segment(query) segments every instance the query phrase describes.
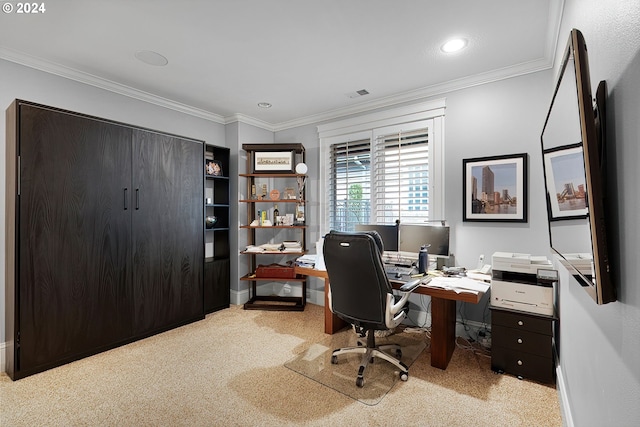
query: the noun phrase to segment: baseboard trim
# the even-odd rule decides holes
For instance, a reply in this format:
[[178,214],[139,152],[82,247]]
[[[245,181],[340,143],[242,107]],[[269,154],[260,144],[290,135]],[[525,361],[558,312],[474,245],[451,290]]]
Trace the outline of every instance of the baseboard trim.
[[6,372],[6,354],[7,344],[6,342],[2,342],[1,344],[0,342],[0,372]]
[[559,396],[561,413],[564,427],[574,427],[574,423],[572,418],[570,406],[567,393],[567,389],[564,377],[560,365],[556,366],[556,383],[558,391]]

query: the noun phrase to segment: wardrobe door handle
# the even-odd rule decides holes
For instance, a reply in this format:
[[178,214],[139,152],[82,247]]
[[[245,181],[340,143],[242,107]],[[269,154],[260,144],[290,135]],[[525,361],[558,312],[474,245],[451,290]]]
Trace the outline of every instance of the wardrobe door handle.
[[139,189],[136,189],[136,205],[135,209],[138,210],[139,210]]
[[128,189],[126,188],[125,187],[123,192],[124,194],[124,210],[128,210],[128,199],[127,195]]

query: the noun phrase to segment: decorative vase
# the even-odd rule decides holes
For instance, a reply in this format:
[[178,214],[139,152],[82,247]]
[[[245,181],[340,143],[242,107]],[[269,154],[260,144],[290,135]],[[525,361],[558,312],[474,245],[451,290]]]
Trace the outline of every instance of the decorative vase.
[[215,224],[217,221],[217,217],[215,216],[207,216],[205,222],[206,228],[209,229],[213,228]]

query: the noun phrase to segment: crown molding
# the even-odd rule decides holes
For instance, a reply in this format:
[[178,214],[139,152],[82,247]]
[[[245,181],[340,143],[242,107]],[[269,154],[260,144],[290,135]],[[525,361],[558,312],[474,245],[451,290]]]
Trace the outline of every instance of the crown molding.
[[277,130],[273,124],[242,114],[237,113],[230,116],[225,117],[224,124],[228,124],[237,122],[254,126],[269,131],[274,132]]
[[558,37],[548,40],[544,59],[527,62],[504,68],[410,91],[361,103],[279,123],[271,123],[238,113],[226,117],[184,104],[86,73],[0,47],[0,58],[49,73],[63,77],[146,102],[224,125],[237,122],[254,126],[272,132],[276,132],[302,126],[315,125],[347,116],[369,112],[373,110],[421,100],[468,88],[553,68],[553,59]]
[[546,70],[553,66],[553,62],[550,58],[523,63],[485,73],[475,75],[402,93],[387,97],[380,98],[353,106],[336,109],[313,115],[273,125],[275,132],[291,128],[324,122],[356,114],[366,113],[376,109],[389,107],[404,103],[424,100],[436,96],[441,96],[447,93],[495,82],[519,76]]
[[219,115],[146,92],[87,73],[69,68],[58,64],[40,59],[29,55],[4,48],[0,48],[0,58],[12,62],[82,83],[142,101],[173,110],[218,123],[224,124],[224,118]]

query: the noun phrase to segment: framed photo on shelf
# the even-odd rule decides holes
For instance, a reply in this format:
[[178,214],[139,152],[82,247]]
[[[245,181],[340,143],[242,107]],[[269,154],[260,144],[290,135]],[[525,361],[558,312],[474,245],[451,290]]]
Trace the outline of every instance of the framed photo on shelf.
[[545,176],[548,191],[547,196],[547,206],[549,214],[549,219],[553,221],[567,219],[587,218],[588,212],[588,201],[586,185],[586,178],[582,144],[578,143],[553,148],[543,151],[543,156]]
[[287,199],[289,200],[296,199],[296,193],[293,187],[286,187],[283,192],[283,199]]
[[293,173],[295,169],[295,150],[290,150],[286,151],[253,151],[253,173]]
[[528,156],[525,152],[521,154],[507,155],[467,159],[463,159],[463,221],[523,222],[527,222],[528,205],[527,207],[527,164]]
[[206,165],[206,175],[211,176],[222,176],[223,174],[222,165],[220,161],[207,159],[205,163]]

